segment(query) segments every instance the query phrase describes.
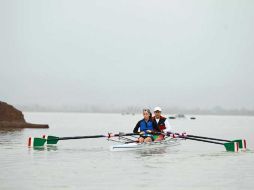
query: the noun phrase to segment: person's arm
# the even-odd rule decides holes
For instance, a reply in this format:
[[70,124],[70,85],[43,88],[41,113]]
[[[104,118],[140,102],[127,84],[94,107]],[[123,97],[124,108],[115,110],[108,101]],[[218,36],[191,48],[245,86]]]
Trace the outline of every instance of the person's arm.
[[173,132],[172,126],[170,124],[167,118],[164,123],[165,123],[166,129],[165,128],[164,132]]
[[133,128],[133,133],[138,133],[138,132],[140,125],[140,120],[136,125],[134,129]]

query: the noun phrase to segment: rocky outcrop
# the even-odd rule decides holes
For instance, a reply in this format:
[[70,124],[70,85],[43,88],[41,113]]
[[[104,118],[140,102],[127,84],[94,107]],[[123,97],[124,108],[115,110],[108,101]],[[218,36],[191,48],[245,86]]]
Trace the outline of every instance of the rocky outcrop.
[[25,121],[23,113],[17,109],[13,107],[13,106],[6,103],[0,101],[0,128],[49,128],[49,126],[45,124],[34,124],[28,123]]

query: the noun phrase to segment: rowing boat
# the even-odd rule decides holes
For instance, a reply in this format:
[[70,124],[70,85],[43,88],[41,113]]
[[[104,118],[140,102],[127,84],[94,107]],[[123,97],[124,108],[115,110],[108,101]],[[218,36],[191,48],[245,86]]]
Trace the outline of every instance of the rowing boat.
[[139,143],[135,142],[129,143],[117,144],[110,147],[110,150],[113,151],[122,151],[135,150],[152,149],[153,149],[171,146],[175,146],[180,144],[181,139],[173,138],[166,138],[165,140],[159,141],[150,142],[144,143]]

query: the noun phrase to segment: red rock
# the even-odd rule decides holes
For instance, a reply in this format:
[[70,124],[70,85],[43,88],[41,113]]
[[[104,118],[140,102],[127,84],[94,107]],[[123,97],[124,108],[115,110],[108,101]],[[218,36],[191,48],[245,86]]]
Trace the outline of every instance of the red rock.
[[49,128],[49,126],[44,124],[34,124],[28,123],[25,121],[23,113],[17,109],[13,107],[13,106],[6,103],[0,101],[0,128]]

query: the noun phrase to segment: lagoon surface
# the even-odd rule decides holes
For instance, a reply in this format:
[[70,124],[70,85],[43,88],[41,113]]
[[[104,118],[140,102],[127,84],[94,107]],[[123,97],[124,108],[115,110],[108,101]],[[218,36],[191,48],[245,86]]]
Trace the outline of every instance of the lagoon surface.
[[111,152],[109,148],[113,144],[104,138],[61,141],[55,146],[36,149],[27,147],[27,140],[29,136],[40,137],[44,135],[67,136],[92,135],[123,132],[131,132],[136,123],[142,116],[138,115],[104,114],[72,113],[24,113],[26,120],[32,123],[49,123],[50,129],[44,129],[0,130],[0,190],[25,189],[45,189],[49,190],[62,189],[100,189],[104,190],[121,189],[127,190],[152,189],[194,189],[212,189],[253,189],[254,183],[254,117],[246,116],[195,116],[197,120],[183,119],[170,120],[176,132],[185,132],[189,134],[228,139],[246,138],[248,151],[236,153],[225,152],[224,146],[194,141],[183,140],[179,146],[169,147],[140,151]]

